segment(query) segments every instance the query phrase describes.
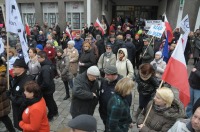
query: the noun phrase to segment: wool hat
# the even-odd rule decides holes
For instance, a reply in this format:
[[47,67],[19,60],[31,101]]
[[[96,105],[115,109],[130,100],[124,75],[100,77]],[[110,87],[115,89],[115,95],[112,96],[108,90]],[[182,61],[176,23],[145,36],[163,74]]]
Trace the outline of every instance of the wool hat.
[[150,42],[150,39],[149,38],[145,38],[144,40],[143,38],[143,41],[147,41]]
[[171,89],[166,87],[161,87],[163,88],[157,89],[156,95],[157,93],[166,103],[166,107],[170,107],[174,99],[174,94]]
[[0,72],[5,72],[6,70],[6,69],[5,65],[1,65],[0,68]]
[[99,68],[96,66],[92,66],[87,69],[87,74],[89,74],[95,76],[99,76],[100,74]]
[[80,130],[85,131],[96,131],[97,129],[97,122],[96,120],[93,116],[89,115],[84,114],[80,115],[76,117],[68,122],[68,126],[71,128]]
[[24,59],[16,59],[13,65],[13,67],[20,67],[25,69],[29,69],[28,68],[27,64],[26,64]]
[[57,48],[57,52],[59,52],[63,54],[64,52],[62,48]]
[[37,44],[36,48],[41,50],[42,51],[43,50],[43,46],[41,44]]
[[104,70],[105,74],[117,74],[118,72],[116,66],[112,65],[108,65],[110,66],[106,66]]
[[158,51],[154,54],[162,56],[162,52],[160,51]]
[[74,46],[75,44],[74,40],[70,40],[69,42],[68,40],[68,44]]

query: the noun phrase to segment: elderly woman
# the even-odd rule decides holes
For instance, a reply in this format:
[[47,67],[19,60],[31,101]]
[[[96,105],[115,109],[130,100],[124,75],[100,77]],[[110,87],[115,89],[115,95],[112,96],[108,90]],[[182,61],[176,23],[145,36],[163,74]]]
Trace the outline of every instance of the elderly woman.
[[30,81],[25,84],[24,89],[25,90],[24,93],[26,98],[24,102],[25,103],[22,103],[20,107],[21,113],[22,117],[21,115],[22,120],[19,122],[19,126],[22,128],[23,132],[31,132],[29,131],[36,132],[49,132],[50,130],[50,128],[47,116],[46,104],[41,94],[40,88],[37,83],[33,81]]
[[124,78],[120,80],[119,80],[116,85],[115,88],[115,92],[113,95],[110,99],[108,103],[107,111],[108,115],[106,127],[107,131],[112,132],[128,132],[129,127],[130,123],[132,127],[132,120],[130,114],[130,110],[129,105],[125,97],[128,95],[130,95],[132,90],[134,86],[134,82],[129,78]]
[[[153,101],[149,102],[148,106],[145,108],[144,112],[141,113],[138,119],[137,124],[140,131],[141,132],[147,132],[151,131],[158,132],[166,132],[171,128],[178,118],[181,118],[185,116],[184,108],[182,104],[177,100],[174,97],[172,90],[166,87],[163,87],[159,89],[158,88],[156,94]],[[152,108],[148,116],[145,124],[143,124],[145,117],[146,116],[151,105],[152,105]]]
[[35,48],[30,48],[29,51],[29,56],[30,60],[28,64],[28,70],[30,75],[32,75],[34,80],[36,79],[39,72],[41,68],[39,61],[38,63],[37,52]]
[[118,74],[122,75],[123,77],[127,77],[132,79],[134,74],[133,67],[133,66],[129,59],[127,59],[128,55],[127,53],[127,49],[125,48],[121,48],[118,50],[117,57],[116,65],[118,72]]
[[96,61],[96,58],[92,49],[91,50],[91,46],[90,43],[86,41],[86,42],[83,43],[83,51],[80,57],[79,61],[78,65],[79,63],[79,73],[83,73],[85,71],[91,66],[95,65]]

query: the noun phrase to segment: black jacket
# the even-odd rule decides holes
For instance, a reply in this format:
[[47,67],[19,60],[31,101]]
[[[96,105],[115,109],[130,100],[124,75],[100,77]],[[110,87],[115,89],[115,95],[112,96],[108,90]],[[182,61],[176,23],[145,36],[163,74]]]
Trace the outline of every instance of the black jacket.
[[136,51],[135,45],[130,41],[126,41],[125,46],[127,50],[128,55],[128,59],[132,62],[132,65],[135,57]]
[[125,46],[125,42],[122,40],[116,40],[114,44],[111,44],[113,53],[117,56],[117,53],[120,48],[127,48]]
[[83,66],[79,66],[79,73],[83,73],[85,71],[91,66],[95,65],[96,63],[96,58],[94,54],[93,50],[87,50],[89,51],[84,51],[81,55],[80,60],[79,58],[79,62],[84,63],[84,65]]
[[41,67],[41,69],[38,76],[37,82],[39,85],[41,89],[43,94],[51,94],[55,92],[55,86],[53,78],[54,74],[53,76],[54,69],[55,70],[53,65],[51,61],[47,59],[44,60],[44,61],[40,63]]
[[[74,86],[72,90],[72,98],[70,112],[73,118],[74,118],[79,115],[84,114],[93,115],[95,108],[98,102],[98,97],[98,93],[99,85],[97,80],[93,82],[89,81],[86,72],[83,73],[78,75],[77,76],[74,81]],[[94,92],[97,96],[97,97],[94,97],[93,94]]]
[[143,45],[144,45],[142,41],[143,40],[137,39],[139,40],[134,39],[133,42],[134,46],[135,44],[136,52],[140,52],[138,53],[142,52]]
[[98,49],[98,54],[99,56],[106,52],[105,46],[104,43],[104,39],[102,39],[98,41],[97,40],[96,45]]
[[194,89],[196,89],[200,90],[200,61],[198,61],[198,62],[195,66],[196,69],[198,69],[194,72],[191,71],[189,78],[189,82],[190,86]]

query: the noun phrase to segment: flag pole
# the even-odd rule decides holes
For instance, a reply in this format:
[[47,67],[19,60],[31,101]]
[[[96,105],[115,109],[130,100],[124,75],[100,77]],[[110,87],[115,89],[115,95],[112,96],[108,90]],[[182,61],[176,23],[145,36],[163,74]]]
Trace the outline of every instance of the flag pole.
[[[7,89],[9,89],[9,80],[10,82],[9,75],[9,32],[6,32],[7,36],[7,43],[5,44],[7,44],[6,48],[7,46],[6,50],[7,54],[7,59],[6,57],[7,61]],[[5,12],[4,13],[5,9],[4,11],[4,6],[4,5],[0,7],[2,7],[2,11],[4,22],[5,26],[6,25]]]
[[[148,111],[143,122],[143,124],[145,124],[151,110],[153,105],[153,101],[149,109],[148,110]],[[160,84],[158,89],[160,89],[164,81],[162,80]]]

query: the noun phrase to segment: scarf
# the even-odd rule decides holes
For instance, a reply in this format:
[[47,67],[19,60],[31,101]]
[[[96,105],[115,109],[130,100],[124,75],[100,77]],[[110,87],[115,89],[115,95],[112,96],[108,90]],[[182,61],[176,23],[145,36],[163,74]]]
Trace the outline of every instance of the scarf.
[[154,109],[157,111],[162,112],[168,109],[168,108],[164,106],[165,107],[161,107],[157,105],[154,105]]
[[20,106],[19,111],[19,117],[18,118],[20,122],[22,119],[22,115],[24,111],[27,107],[32,105],[40,101],[42,97],[42,95],[39,95],[39,97],[35,97],[31,99],[26,98],[24,94],[23,98],[24,96],[24,100]]
[[105,52],[105,56],[108,58],[110,58],[112,56],[112,52]]

